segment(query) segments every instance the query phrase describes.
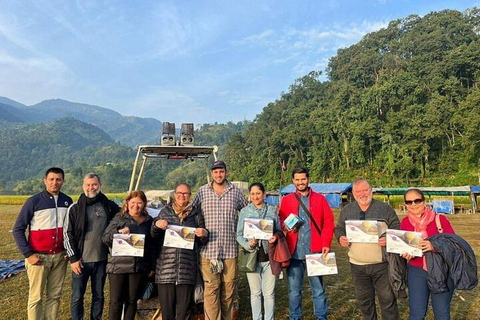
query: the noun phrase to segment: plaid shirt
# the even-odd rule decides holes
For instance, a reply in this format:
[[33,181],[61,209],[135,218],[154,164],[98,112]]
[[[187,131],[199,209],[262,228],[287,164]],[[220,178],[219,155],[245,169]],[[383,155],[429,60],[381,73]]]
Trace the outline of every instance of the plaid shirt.
[[208,259],[229,259],[238,257],[238,244],[236,240],[236,230],[238,219],[238,212],[244,207],[248,205],[247,199],[240,190],[228,181],[226,181],[227,185],[222,195],[218,196],[213,189],[211,184],[207,184],[201,187],[196,194],[193,202],[193,206],[200,206],[204,215],[206,228],[209,232],[209,240],[206,245],[202,246],[201,255]]

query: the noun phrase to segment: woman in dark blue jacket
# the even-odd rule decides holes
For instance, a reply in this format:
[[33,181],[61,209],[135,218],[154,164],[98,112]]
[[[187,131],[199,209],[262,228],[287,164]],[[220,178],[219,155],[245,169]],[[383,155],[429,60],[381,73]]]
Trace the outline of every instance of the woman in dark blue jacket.
[[158,290],[163,320],[185,320],[190,318],[196,281],[198,265],[198,245],[205,244],[208,239],[208,232],[205,228],[205,222],[200,208],[192,207],[190,201],[191,191],[189,186],[185,184],[180,184],[175,189],[175,198],[174,202],[164,207],[154,221],[151,231],[153,237],[165,238],[165,232],[176,232],[166,228],[170,225],[195,228],[194,235],[186,232],[184,236],[191,237],[194,242],[193,250],[174,247],[170,246],[166,246],[164,242],[160,249],[156,265],[156,273],[155,280],[158,285]]
[[114,234],[133,234],[130,238],[134,246],[141,247],[138,243],[139,239],[134,235],[141,234],[145,235],[143,256],[113,256],[110,253],[107,268],[110,285],[110,297],[109,320],[118,320],[122,319],[122,309],[124,309],[123,316],[123,320],[134,320],[137,310],[137,301],[139,297],[139,290],[149,274],[153,274],[154,270],[153,245],[150,231],[153,220],[147,213],[146,208],[147,199],[143,191],[132,191],[126,198],[122,211],[114,217],[105,231],[102,239],[105,244],[112,248]]

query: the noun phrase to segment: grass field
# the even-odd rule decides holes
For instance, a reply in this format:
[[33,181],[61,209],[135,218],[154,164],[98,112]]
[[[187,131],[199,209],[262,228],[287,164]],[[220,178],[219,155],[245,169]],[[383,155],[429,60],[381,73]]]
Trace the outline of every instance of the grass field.
[[[331,249],[336,252],[339,274],[324,277],[329,305],[329,319],[361,319],[361,315],[357,307],[345,250],[334,241]],[[26,319],[26,307],[28,292],[28,282],[25,272],[0,283],[0,319]],[[22,258],[15,245],[11,231],[21,205],[0,205],[0,259],[18,259]],[[478,260],[480,255],[480,214],[469,215],[463,214],[448,216],[457,233],[466,239],[475,251]],[[452,319],[480,319],[480,290],[477,286],[475,290],[459,292],[467,301],[463,301],[455,295],[452,302]],[[287,281],[284,279],[277,282],[276,293],[276,320],[288,319]],[[239,319],[250,319],[249,291],[246,277],[242,273],[239,283]],[[69,319],[69,302],[71,294],[70,284],[71,278],[71,273],[67,272],[60,312],[60,319]],[[303,302],[304,320],[315,319],[312,315],[312,305],[308,283],[306,278]],[[399,306],[402,319],[408,319],[408,301],[400,301]],[[108,308],[108,280],[106,287],[106,312]],[[427,319],[433,319],[433,315],[430,309]],[[86,299],[89,306],[89,293],[87,292]]]

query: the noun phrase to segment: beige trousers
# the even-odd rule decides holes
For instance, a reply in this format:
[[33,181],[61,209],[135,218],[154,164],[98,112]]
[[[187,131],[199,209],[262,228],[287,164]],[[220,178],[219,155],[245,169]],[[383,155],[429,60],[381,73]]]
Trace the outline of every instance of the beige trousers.
[[236,258],[223,260],[224,268],[222,273],[218,274],[212,274],[210,270],[210,259],[200,257],[200,268],[203,278],[205,287],[204,290],[204,304],[205,320],[233,320],[234,303],[236,296],[236,286],[238,274],[237,260]]
[[56,254],[46,255],[42,265],[31,265],[25,258],[25,264],[29,281],[29,295],[27,308],[28,316],[28,320],[54,320],[58,319],[58,313],[62,291],[63,282],[66,274],[67,262],[64,258],[64,252]]

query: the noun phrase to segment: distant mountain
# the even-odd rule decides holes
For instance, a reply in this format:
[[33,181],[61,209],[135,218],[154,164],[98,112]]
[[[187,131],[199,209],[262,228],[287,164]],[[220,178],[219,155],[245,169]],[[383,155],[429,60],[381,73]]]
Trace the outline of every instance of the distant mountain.
[[3,121],[11,123],[19,123],[24,122],[19,115],[22,111],[10,105],[0,103],[0,121]]
[[21,108],[27,107],[23,104],[13,100],[6,97],[4,97],[0,96],[0,103],[4,104],[9,105],[18,109],[23,109]]
[[70,117],[95,125],[110,135],[116,141],[131,147],[141,144],[147,144],[159,141],[162,123],[156,119],[150,118],[144,118],[129,116],[123,116],[113,110],[93,105],[72,102],[60,99],[46,100],[31,106],[27,106],[4,97],[0,97],[0,103],[16,108],[19,112],[11,114],[15,117],[20,119],[24,122],[31,123],[48,122],[59,118]]
[[[134,151],[130,148],[119,145],[106,133],[95,126],[72,118],[63,118],[47,123],[25,124],[8,124],[0,127],[0,170],[0,180],[9,181],[16,181],[30,178],[37,175],[50,166],[63,166],[67,167],[77,164],[83,164],[87,166],[103,165],[106,163],[130,159],[134,156]],[[119,151],[112,153],[112,148]]]

